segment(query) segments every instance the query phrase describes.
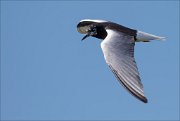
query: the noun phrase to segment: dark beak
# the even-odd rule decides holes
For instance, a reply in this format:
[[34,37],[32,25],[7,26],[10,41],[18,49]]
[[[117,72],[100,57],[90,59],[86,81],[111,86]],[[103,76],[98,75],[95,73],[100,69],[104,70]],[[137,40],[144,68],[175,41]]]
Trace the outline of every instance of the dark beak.
[[82,41],[91,35],[89,34],[88,34],[84,36],[81,41]]

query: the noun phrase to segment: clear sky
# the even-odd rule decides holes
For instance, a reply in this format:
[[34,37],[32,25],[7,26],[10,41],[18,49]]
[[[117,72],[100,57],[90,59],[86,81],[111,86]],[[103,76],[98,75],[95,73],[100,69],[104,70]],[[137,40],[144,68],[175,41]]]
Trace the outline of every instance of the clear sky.
[[[179,120],[179,25],[179,1],[122,1],[85,1],[71,1],[65,2],[51,1],[33,1],[35,2],[21,1],[1,1],[1,120],[56,120],[88,120],[148,120]],[[100,46],[101,41],[95,38],[89,38],[82,42],[80,41],[83,36],[76,31],[76,26],[80,20],[85,18],[94,19],[103,19],[111,21],[133,28],[153,34],[166,37],[166,41],[155,41],[148,43],[137,43],[135,49],[135,56],[136,60],[144,87],[145,93],[149,101],[146,105],[129,94],[118,82],[106,64]]]

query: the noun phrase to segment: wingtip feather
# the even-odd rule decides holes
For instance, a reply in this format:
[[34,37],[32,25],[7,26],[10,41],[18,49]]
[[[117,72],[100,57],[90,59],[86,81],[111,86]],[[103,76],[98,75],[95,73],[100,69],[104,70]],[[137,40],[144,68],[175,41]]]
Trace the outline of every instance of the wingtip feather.
[[144,99],[140,100],[145,103],[148,103],[148,99],[145,97],[142,98]]

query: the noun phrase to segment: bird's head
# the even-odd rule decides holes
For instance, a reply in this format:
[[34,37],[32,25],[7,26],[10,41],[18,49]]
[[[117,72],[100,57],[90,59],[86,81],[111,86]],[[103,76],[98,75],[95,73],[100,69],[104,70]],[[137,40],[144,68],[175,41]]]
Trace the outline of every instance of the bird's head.
[[84,19],[86,20],[82,20],[78,23],[77,28],[78,32],[82,34],[87,34],[81,39],[83,40],[90,36],[95,37],[99,39],[105,39],[107,35],[107,31],[106,33],[105,27],[103,23],[104,23],[108,21],[100,20],[96,20]]

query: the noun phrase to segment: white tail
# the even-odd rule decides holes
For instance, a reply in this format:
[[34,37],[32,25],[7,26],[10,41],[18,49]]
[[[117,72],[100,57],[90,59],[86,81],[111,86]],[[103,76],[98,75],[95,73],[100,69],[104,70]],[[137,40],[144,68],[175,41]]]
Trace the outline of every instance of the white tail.
[[137,40],[135,41],[139,42],[144,41],[142,42],[147,42],[151,40],[165,40],[165,37],[156,36],[151,34],[146,33],[141,31],[137,31],[137,35],[136,38]]

